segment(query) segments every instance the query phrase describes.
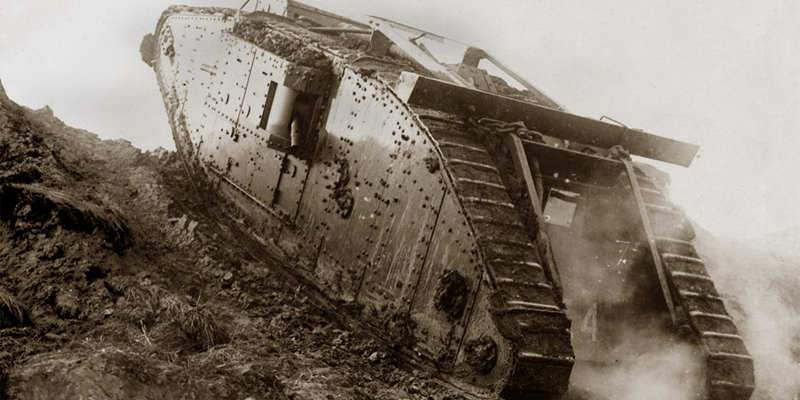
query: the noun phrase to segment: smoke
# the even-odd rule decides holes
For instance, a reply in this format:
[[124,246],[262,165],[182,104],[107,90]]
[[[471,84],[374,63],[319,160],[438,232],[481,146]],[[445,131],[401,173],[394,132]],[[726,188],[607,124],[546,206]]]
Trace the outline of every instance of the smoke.
[[683,343],[679,343],[658,329],[651,328],[642,330],[626,329],[625,336],[616,349],[608,349],[606,356],[612,356],[612,364],[594,365],[579,360],[573,372],[572,385],[597,395],[616,400],[638,400],[642,399],[661,400],[677,400],[702,398],[703,377],[701,356],[693,346]]
[[800,227],[782,233],[748,241],[732,239],[714,238],[706,232],[698,231],[697,248],[706,261],[710,274],[714,278],[718,289],[726,299],[726,307],[736,323],[754,360],[756,377],[756,389],[751,400],[791,400],[800,399],[800,290]]
[[600,194],[587,199],[579,207],[578,223],[571,228],[577,231],[569,235],[559,235],[553,227],[552,237],[570,245],[555,248],[561,274],[569,315],[573,322],[572,330],[576,361],[571,380],[571,392],[574,398],[581,393],[592,393],[587,398],[594,400],[599,397],[617,400],[649,399],[658,400],[687,400],[702,399],[705,393],[705,363],[699,348],[691,339],[683,341],[671,326],[671,321],[656,272],[649,255],[648,244],[634,241],[641,223],[627,213],[628,208],[620,205],[631,200],[625,193],[605,197]]
[[[701,399],[703,395],[704,381],[704,371],[702,355],[695,345],[677,340],[675,335],[666,330],[664,321],[656,318],[637,322],[622,321],[614,325],[613,343],[604,342],[600,346],[575,341],[577,361],[573,373],[571,383],[572,387],[594,394],[590,397],[594,400],[599,396],[616,400],[650,399],[655,400],[678,400]],[[604,360],[600,364],[591,360]]]
[[[661,291],[651,265],[646,261],[649,256],[646,245],[626,242],[618,238],[633,237],[627,227],[635,227],[635,221],[626,220],[620,212],[622,202],[595,196],[579,204],[572,233],[566,235],[551,225],[549,234],[560,246],[554,246],[560,269],[568,311],[573,323],[572,329],[576,360],[571,381],[570,399],[597,399],[598,395],[610,399],[650,399],[697,400],[705,398],[705,362],[699,348],[691,339],[681,341],[680,333],[671,328],[663,303],[658,304]],[[695,224],[695,246],[754,360],[756,387],[751,400],[800,400],[800,260],[800,226],[780,233],[752,239],[744,231],[738,239],[715,237]],[[587,398],[580,393],[592,393]]]
[[[695,244],[709,271],[754,360],[756,379],[756,389],[751,400],[800,400],[800,289],[800,228],[754,240],[718,238],[696,227],[697,237]],[[679,342],[654,319],[645,325],[623,324],[616,327],[617,341],[599,353],[582,354],[587,348],[580,338],[585,326],[585,311],[578,310],[572,315],[577,361],[573,374],[572,386],[613,399],[702,399],[703,362],[693,345]],[[569,291],[593,296],[599,291],[573,288]],[[612,359],[614,363],[593,364],[585,359]],[[585,279],[572,281],[585,285],[590,281]],[[609,300],[598,294],[597,300]],[[604,278],[592,275],[592,280]],[[592,297],[581,301],[593,301]],[[629,301],[636,301],[635,295]]]

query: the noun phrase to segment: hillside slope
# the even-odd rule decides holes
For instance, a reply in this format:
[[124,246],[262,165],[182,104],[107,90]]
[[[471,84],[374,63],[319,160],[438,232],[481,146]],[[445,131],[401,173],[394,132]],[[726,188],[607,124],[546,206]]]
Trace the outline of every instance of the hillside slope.
[[[103,141],[91,133],[64,125],[49,108],[33,111],[10,101],[0,85],[0,367],[3,397],[15,399],[184,399],[456,399],[462,396],[431,377],[431,371],[409,371],[398,366],[391,349],[355,327],[315,291],[285,272],[294,265],[269,243],[260,242],[247,233],[242,220],[210,191],[190,185],[177,155],[162,150],[143,153],[124,141]],[[757,385],[753,400],[800,399],[800,285],[800,229],[750,242],[716,238],[698,228],[697,246],[755,358]],[[572,399],[593,397],[572,393]]]
[[274,267],[292,265],[266,243],[258,242],[244,232],[240,220],[212,195],[188,183],[176,154],[163,151],[143,153],[125,141],[103,141],[91,133],[64,125],[47,107],[33,112],[10,101],[0,85],[0,338],[3,395],[13,399],[53,399],[82,398],[105,399],[308,399],[365,398],[396,399],[447,398],[451,393],[422,372],[411,373],[397,367],[390,350],[363,333],[347,329],[304,285]]

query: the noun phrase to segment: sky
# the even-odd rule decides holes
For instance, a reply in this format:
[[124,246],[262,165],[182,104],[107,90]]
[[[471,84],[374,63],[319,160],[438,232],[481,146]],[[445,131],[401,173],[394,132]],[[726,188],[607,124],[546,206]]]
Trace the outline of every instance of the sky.
[[[800,227],[800,23],[800,2],[792,0],[739,1],[721,0],[594,1],[590,0],[405,0],[401,2],[369,0],[309,0],[305,2],[324,9],[382,16],[480,47],[496,56],[573,113],[594,118],[608,116],[648,132],[701,145],[699,156],[689,168],[657,164],[673,176],[672,197],[696,223],[720,236],[754,237]],[[4,0],[0,2],[0,79],[13,101],[35,109],[48,104],[66,124],[88,130],[108,139],[124,138],[142,149],[175,148],[153,71],[141,61],[138,50],[143,35],[153,31],[161,12],[173,2],[169,0],[112,1],[104,0]],[[183,0],[184,4],[239,8],[244,1]]]

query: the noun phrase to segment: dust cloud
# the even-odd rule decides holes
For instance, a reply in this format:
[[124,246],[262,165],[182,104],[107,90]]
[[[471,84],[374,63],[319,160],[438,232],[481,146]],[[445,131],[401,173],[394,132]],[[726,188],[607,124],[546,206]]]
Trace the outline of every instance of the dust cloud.
[[[572,295],[572,302],[584,305],[570,309],[573,325],[573,340],[577,360],[572,377],[572,388],[597,394],[609,399],[682,399],[691,400],[704,398],[704,362],[698,348],[688,340],[682,340],[657,313],[624,316],[614,304],[628,306],[642,301],[642,292],[654,288],[640,290],[624,289],[624,282],[639,288],[643,282],[619,278],[619,270],[599,268],[590,273],[583,271],[583,279],[565,280],[565,294]],[[751,400],[800,400],[800,290],[800,245],[800,227],[777,234],[749,240],[713,236],[695,223],[695,245],[744,340],[755,364],[756,387]],[[603,307],[597,306],[597,342],[591,341],[591,329],[587,329],[587,304],[605,304],[611,309],[603,313]],[[604,292],[603,288],[615,288],[616,297]],[[597,286],[598,281],[606,281],[609,285]],[[586,256],[572,255],[577,259],[586,260]],[[612,326],[603,331],[602,322]]]
[[610,349],[606,356],[611,356],[609,364],[599,365],[578,362],[573,371],[573,385],[577,387],[609,399],[622,400],[638,400],[642,399],[661,400],[695,399],[702,398],[703,378],[701,356],[690,344],[676,342],[658,329],[635,330],[631,329],[625,332],[625,336],[616,349]]
[[[624,320],[608,322],[615,317],[609,315],[598,317],[607,319],[605,328],[598,328],[604,337],[598,337],[600,344],[577,340],[573,341],[577,360],[572,375],[571,386],[613,400],[651,399],[656,400],[691,400],[704,398],[704,366],[701,353],[694,344],[681,340],[668,329],[668,321],[661,315],[639,316],[629,321]],[[573,316],[573,331],[582,332],[586,318],[576,320]]]
[[739,239],[715,238],[706,232],[698,231],[697,246],[706,263],[719,291],[725,298],[726,307],[736,323],[754,360],[756,381],[756,388],[751,400],[800,400],[800,290],[800,245],[800,227],[780,233],[748,241]]
[[[571,245],[567,251],[556,251],[563,280],[565,296],[571,319],[576,362],[571,379],[571,388],[576,392],[592,393],[591,399],[601,398],[619,400],[647,399],[662,400],[687,400],[702,399],[705,395],[705,365],[701,351],[691,338],[676,331],[673,327],[647,243],[638,241],[641,223],[632,211],[630,194],[623,191],[617,194],[588,196],[578,207],[577,221],[567,239]],[[671,224],[660,231],[682,230],[683,224]]]

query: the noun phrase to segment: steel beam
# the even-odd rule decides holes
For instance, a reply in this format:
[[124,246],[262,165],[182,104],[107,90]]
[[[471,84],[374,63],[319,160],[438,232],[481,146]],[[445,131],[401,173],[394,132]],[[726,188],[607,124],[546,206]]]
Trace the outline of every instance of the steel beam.
[[404,71],[396,87],[399,96],[410,105],[469,117],[497,119],[503,121],[522,121],[530,129],[552,137],[604,148],[620,145],[632,154],[687,167],[691,164],[700,146],[655,135],[642,131],[630,129],[546,107],[429,78]]

